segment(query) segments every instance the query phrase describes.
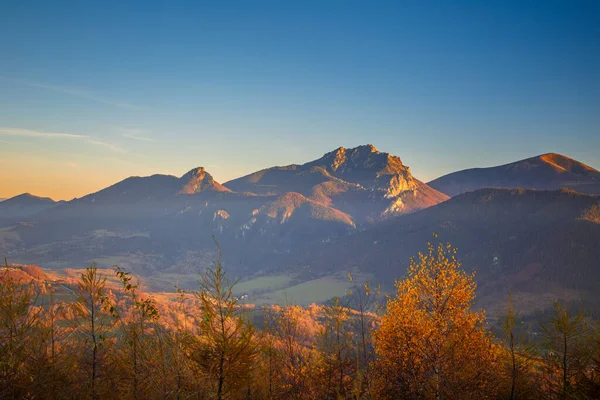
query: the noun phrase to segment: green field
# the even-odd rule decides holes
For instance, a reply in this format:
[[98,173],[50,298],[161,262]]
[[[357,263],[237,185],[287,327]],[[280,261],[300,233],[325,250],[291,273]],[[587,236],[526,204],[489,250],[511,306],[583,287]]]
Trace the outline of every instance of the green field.
[[276,291],[285,288],[292,281],[291,277],[284,275],[275,275],[271,276],[264,276],[260,277],[247,281],[238,283],[233,290],[237,293],[250,293],[253,291],[261,290],[270,291]]
[[300,305],[307,305],[314,302],[317,303],[326,301],[335,296],[344,296],[349,288],[353,286],[353,282],[334,277],[324,277],[322,278],[304,282],[297,285],[282,289],[253,298],[248,299],[251,303],[262,304],[283,304],[288,303]]

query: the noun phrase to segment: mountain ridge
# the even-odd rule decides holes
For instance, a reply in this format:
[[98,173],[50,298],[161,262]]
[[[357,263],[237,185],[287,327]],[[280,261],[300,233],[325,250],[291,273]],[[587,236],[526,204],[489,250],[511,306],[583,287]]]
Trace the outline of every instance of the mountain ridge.
[[558,153],[546,153],[540,155],[497,166],[481,168],[471,168],[450,173],[428,182],[430,186],[452,197],[458,194],[487,187],[502,188],[514,188],[518,187],[530,189],[549,190],[555,190],[563,187],[590,194],[600,194],[600,172],[585,164],[571,158]]
[[[348,149],[341,147],[326,153],[321,158],[302,164],[296,164],[267,168],[224,183],[224,185],[234,191],[261,194],[281,194],[287,192],[297,192],[309,198],[337,208],[346,213],[353,214],[361,221],[375,220],[418,210],[446,200],[447,196],[434,190],[412,176],[409,168],[403,164],[400,158],[378,150],[370,144]],[[378,204],[370,210],[360,210],[365,203]]]

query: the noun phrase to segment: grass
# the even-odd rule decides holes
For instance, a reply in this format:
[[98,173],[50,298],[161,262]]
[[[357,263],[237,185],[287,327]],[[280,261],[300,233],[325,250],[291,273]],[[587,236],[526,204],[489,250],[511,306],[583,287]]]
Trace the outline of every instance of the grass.
[[336,296],[340,297],[345,295],[348,289],[352,287],[353,283],[339,278],[330,276],[304,282],[297,285],[282,289],[254,298],[249,299],[250,303],[263,304],[285,304],[287,298],[287,302],[299,305],[307,305],[314,302],[317,303],[326,301]]
[[274,275],[272,276],[264,276],[260,277],[247,281],[238,283],[234,288],[235,293],[250,293],[254,291],[260,290],[271,291],[276,291],[280,289],[286,288],[293,278],[283,275]]

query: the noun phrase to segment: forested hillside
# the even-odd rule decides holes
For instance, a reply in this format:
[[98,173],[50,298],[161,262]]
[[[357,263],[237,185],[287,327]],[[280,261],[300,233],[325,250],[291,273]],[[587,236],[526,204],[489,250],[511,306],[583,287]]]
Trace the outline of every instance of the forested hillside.
[[462,267],[454,247],[436,241],[412,259],[405,278],[396,282],[395,292],[383,299],[378,288],[358,284],[346,298],[304,308],[290,304],[260,308],[245,303],[245,296],[237,295],[218,258],[212,267],[200,270],[198,290],[187,292],[180,290],[169,299],[157,298],[142,291],[133,276],[117,266],[108,276],[93,265],[84,270],[77,280],[52,278],[39,268],[5,264],[0,277],[0,399],[38,398],[43,399],[324,399],[591,399],[600,397],[600,375],[598,322],[580,312],[571,314],[566,304],[555,302],[553,316],[538,327],[537,335],[523,330],[513,302],[507,302],[499,332],[495,336],[486,321],[485,310],[474,308],[476,282]]

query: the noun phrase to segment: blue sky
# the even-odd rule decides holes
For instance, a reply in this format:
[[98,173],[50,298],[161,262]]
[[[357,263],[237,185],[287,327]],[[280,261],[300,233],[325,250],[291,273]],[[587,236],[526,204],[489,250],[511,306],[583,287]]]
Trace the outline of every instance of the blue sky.
[[378,149],[400,156],[416,177],[426,181],[458,169],[499,164],[548,152],[560,152],[600,169],[600,3],[596,1],[275,1],[163,2],[7,1],[0,4],[0,198],[26,191],[56,198],[70,198],[92,192],[128,176],[161,173],[181,175],[195,166],[204,166],[221,182],[269,166],[310,161],[337,147],[373,143]]

